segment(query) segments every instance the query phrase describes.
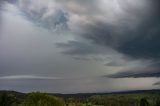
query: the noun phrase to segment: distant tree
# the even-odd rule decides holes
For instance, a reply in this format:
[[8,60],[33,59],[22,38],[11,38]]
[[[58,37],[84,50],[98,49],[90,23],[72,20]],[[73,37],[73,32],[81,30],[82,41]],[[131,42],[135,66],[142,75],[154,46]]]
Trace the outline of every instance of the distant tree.
[[140,101],[140,106],[149,106],[149,104],[146,98],[142,98]]
[[4,92],[0,95],[0,106],[17,106],[17,101],[18,101],[16,97],[15,96],[11,94],[6,94],[8,93]]
[[64,106],[64,102],[63,99],[53,96],[51,96],[45,93],[36,92],[34,93],[29,94],[25,101],[22,103],[22,106]]

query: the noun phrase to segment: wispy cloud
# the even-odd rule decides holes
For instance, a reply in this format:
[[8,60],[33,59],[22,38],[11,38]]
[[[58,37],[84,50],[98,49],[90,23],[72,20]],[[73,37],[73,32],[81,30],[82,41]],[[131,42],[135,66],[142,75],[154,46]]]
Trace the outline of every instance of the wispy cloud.
[[12,75],[10,76],[2,76],[1,75],[0,80],[8,80],[6,79],[10,80],[12,80],[16,79],[14,80],[19,79],[27,79],[25,80],[30,79],[44,80],[50,80],[61,79],[63,78],[58,77],[54,77],[42,76],[28,75]]

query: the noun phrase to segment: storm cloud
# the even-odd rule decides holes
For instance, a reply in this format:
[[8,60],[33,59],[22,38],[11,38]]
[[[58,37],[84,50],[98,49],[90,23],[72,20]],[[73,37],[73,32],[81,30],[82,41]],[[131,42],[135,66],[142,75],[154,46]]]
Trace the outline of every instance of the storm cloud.
[[[122,13],[117,14],[113,12],[113,16],[116,18],[113,18],[113,22],[106,16],[102,17],[107,19],[105,20],[104,20],[92,17],[91,18],[86,16],[86,21],[88,21],[88,23],[87,23],[83,26],[84,23],[81,23],[82,27],[79,27],[84,31],[80,32],[81,36],[87,39],[93,43],[99,45],[107,46],[111,47],[119,52],[124,54],[133,58],[143,58],[154,59],[159,58],[159,49],[156,49],[160,46],[159,41],[159,16],[156,14],[159,14],[159,11],[154,10],[150,7],[151,9],[139,7],[136,4],[135,8],[133,8],[130,2],[125,2],[129,5],[131,5],[131,8],[130,8],[124,8],[125,6],[120,4],[123,1],[117,1],[118,3],[119,8],[121,8]],[[135,2],[140,3],[142,2],[135,1]],[[115,9],[115,12],[119,12],[118,10],[116,11]],[[123,12],[124,16],[121,16]],[[89,22],[91,19],[91,23]],[[155,4],[156,2],[153,1]],[[144,0],[141,1],[144,2]],[[126,9],[128,9],[128,12]],[[107,14],[108,13],[104,14],[107,15]],[[150,5],[153,6],[155,5]]]
[[[154,62],[150,64],[153,64],[159,62],[160,50],[158,49],[160,46],[159,40],[160,28],[159,1],[155,0],[151,2],[146,0],[138,1],[123,1],[119,0],[113,1],[106,1],[101,0],[98,4],[103,3],[109,6],[104,7],[100,7],[96,4],[95,11],[90,13],[90,8],[84,8],[84,12],[83,9],[79,9],[83,11],[76,11],[76,7],[74,10],[78,13],[73,12],[71,16],[71,29],[75,31],[79,36],[88,41],[92,47],[90,46],[87,50],[87,46],[84,42],[82,45],[74,43],[75,44],[71,44],[71,42],[66,43],[65,48],[68,48],[68,50],[61,52],[65,54],[76,55],[93,54],[101,51],[96,49],[96,51],[92,49],[96,45],[104,47],[102,52],[105,54],[109,47],[123,55],[126,59],[129,58],[133,60],[140,59],[148,61],[150,60]],[[145,68],[143,69],[136,67],[136,69],[130,69],[126,71],[123,69],[119,72],[115,74],[115,76],[124,77],[159,77],[159,67],[157,67],[157,64],[151,66],[146,64]],[[95,6],[96,1],[92,3],[90,7]],[[78,7],[77,1],[74,5]],[[90,5],[88,2],[84,5]],[[150,71],[146,71],[145,69],[150,69]],[[73,8],[69,8],[71,12]],[[64,42],[62,45],[65,46]],[[122,63],[117,63],[120,64]],[[73,46],[74,45],[74,49]]]
[[[93,92],[97,91],[123,90],[134,89],[146,89],[156,87],[152,84],[159,81],[160,73],[160,48],[159,38],[160,30],[160,2],[157,0],[109,0],[71,0],[67,1],[63,0],[4,0],[0,2],[0,50],[3,52],[0,52],[0,84],[4,85],[0,89],[14,88],[21,91],[42,90],[57,92],[88,92],[91,88]],[[64,89],[66,84],[71,85]],[[134,83],[135,87],[131,85],[130,82]],[[142,82],[136,83],[137,82],[142,79]],[[30,89],[27,85],[31,85]],[[51,86],[51,88],[47,88],[47,86]],[[42,84],[37,82],[42,81]],[[26,88],[22,87],[24,84]],[[20,79],[24,79],[21,82]]]

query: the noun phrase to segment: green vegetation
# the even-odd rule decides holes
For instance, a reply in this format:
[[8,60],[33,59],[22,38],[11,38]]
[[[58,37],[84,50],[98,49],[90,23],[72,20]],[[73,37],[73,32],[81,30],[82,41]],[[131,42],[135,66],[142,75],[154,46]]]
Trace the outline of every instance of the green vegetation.
[[85,98],[69,98],[67,99],[68,101],[71,105],[68,106],[79,106],[79,105],[75,105],[80,103],[84,105],[80,105],[81,106],[160,106],[160,93],[156,92],[157,93],[142,93],[126,94],[114,94],[102,95],[98,95],[92,96]]
[[18,103],[18,99],[16,98],[17,97],[11,94],[8,94],[4,92],[5,93],[1,93],[0,96],[0,105],[3,106],[16,106]]
[[49,95],[46,93],[35,92],[27,94],[26,97],[27,98],[21,99],[26,96],[20,96],[22,97],[18,96],[15,92],[10,93],[12,92],[8,92],[4,91],[5,92],[0,92],[0,106],[64,106],[65,104],[64,100],[62,98]]
[[53,96],[51,96],[45,93],[41,93],[38,92],[34,93],[30,93],[26,99],[22,104],[22,106],[64,106],[64,102],[63,99]]
[[0,106],[160,106],[160,94],[159,92],[141,93],[135,93],[117,94],[109,94],[103,95],[105,94],[100,94],[84,95],[80,94],[74,95],[68,95],[56,94],[57,96],[50,95],[46,93],[35,92],[27,94],[17,93],[19,92],[13,92],[1,91],[0,94]]

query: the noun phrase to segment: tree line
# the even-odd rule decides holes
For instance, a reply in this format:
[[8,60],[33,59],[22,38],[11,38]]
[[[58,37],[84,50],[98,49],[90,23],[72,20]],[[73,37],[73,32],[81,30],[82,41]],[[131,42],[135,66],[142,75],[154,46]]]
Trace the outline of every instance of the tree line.
[[67,98],[59,97],[46,94],[48,93],[35,92],[27,94],[26,97],[22,98],[12,93],[11,93],[4,92],[0,93],[0,106],[160,106],[160,95],[158,94],[152,95],[148,94],[144,94],[126,95],[114,95],[98,96],[98,95],[87,97],[81,97],[77,98],[73,97]]

